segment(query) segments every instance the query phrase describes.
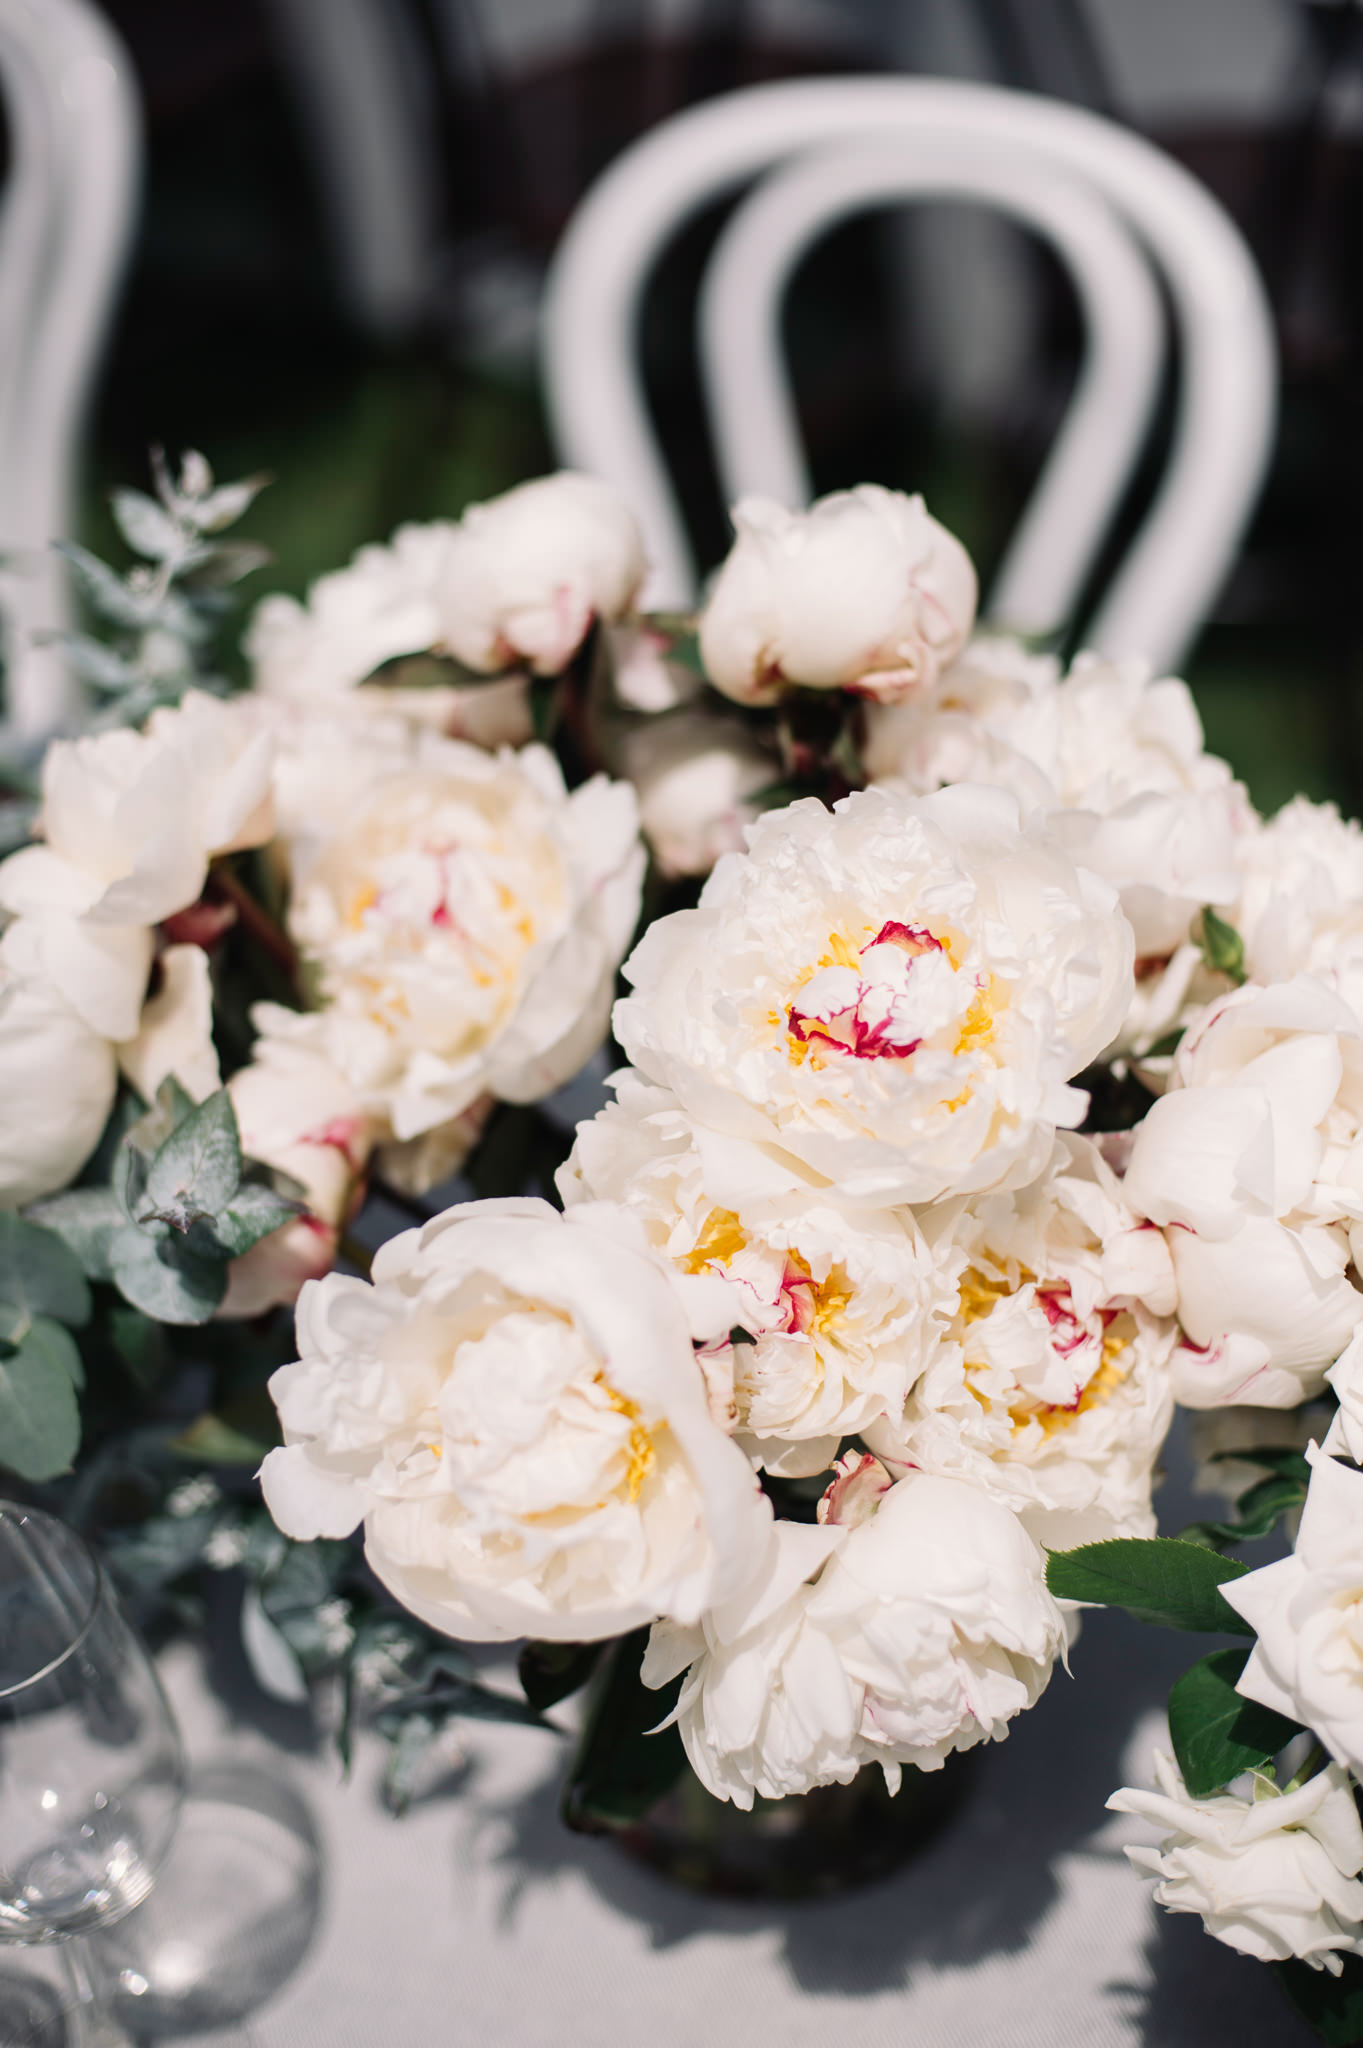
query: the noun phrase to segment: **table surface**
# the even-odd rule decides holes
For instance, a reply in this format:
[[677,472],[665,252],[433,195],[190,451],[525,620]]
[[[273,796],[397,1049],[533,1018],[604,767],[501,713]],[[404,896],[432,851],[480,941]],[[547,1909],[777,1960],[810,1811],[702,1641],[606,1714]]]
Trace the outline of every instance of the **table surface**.
[[942,1835],[889,1881],[815,1905],[759,1906],[690,1895],[626,1859],[610,1842],[568,1834],[555,1812],[566,1743],[546,1731],[476,1723],[463,1732],[464,1761],[399,1821],[380,1805],[381,1744],[364,1738],[348,1783],[302,1711],[271,1703],[252,1687],[233,1644],[172,1646],[161,1661],[195,1767],[250,1766],[312,1822],[320,1845],[322,1882],[293,1973],[247,2021],[252,2048],[440,2048],[467,2041],[499,2048],[761,2048],[821,2048],[854,2035],[859,2048],[1137,2048],[1303,2048],[1316,2037],[1290,2012],[1266,1971],[1207,1938],[1195,1917],[1162,1914],[1121,1853],[1121,1841],[1142,1838],[1140,1823],[1103,1812],[1106,1795],[1121,1783],[1146,1782],[1169,1683],[1200,1649],[1197,1643],[1104,1612],[1087,1616],[1067,1674],[981,1758],[966,1801]]

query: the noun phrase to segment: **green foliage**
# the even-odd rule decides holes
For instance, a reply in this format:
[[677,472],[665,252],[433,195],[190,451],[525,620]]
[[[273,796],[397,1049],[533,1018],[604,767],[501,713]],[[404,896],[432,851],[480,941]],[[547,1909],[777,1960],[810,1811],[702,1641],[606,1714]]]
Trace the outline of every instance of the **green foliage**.
[[1341,1956],[1342,1970],[1339,1977],[1296,1959],[1272,1966],[1291,2003],[1331,2048],[1349,2048],[1363,2040],[1363,1959],[1348,1954]]
[[603,1646],[600,1642],[586,1644],[533,1641],[525,1643],[518,1657],[518,1677],[527,1701],[538,1711],[543,1712],[580,1690],[590,1679],[600,1660]]
[[644,1686],[639,1671],[650,1630],[641,1628],[610,1645],[564,1791],[562,1811],[567,1825],[580,1832],[595,1833],[630,1825],[641,1818],[677,1781],[686,1768],[685,1752],[676,1725],[658,1728],[675,1707],[681,1680],[655,1691]]
[[1298,1724],[1242,1696],[1235,1689],[1249,1652],[1236,1646],[1215,1651],[1182,1676],[1172,1688],[1169,1701],[1169,1727],[1175,1754],[1188,1791],[1195,1797],[1206,1797],[1246,1770],[1264,1768],[1300,1730]]
[[1224,975],[1238,986],[1246,981],[1243,941],[1238,931],[1219,916],[1211,906],[1205,906],[1202,912],[1196,933],[1205,965],[1210,969]]
[[1247,1566],[1196,1544],[1173,1538],[1111,1539],[1048,1555],[1046,1577],[1053,1595],[1089,1604],[1121,1606],[1141,1620],[1184,1630],[1253,1634],[1252,1628],[1221,1597],[1219,1585],[1246,1572]]
[[90,1291],[78,1260],[58,1235],[10,1212],[0,1212],[0,1464],[33,1483],[50,1480],[69,1469],[80,1445],[81,1427],[77,1393],[85,1385],[82,1356],[67,1326],[84,1327],[92,1313]]
[[269,560],[268,551],[251,544],[214,538],[246,511],[268,479],[261,476],[218,487],[204,456],[192,451],[183,456],[178,477],[173,477],[159,449],[151,455],[155,497],[128,488],[114,491],[110,500],[115,522],[129,549],[145,559],[123,575],[74,542],[58,542],[76,586],[103,634],[55,634],[74,672],[105,704],[98,724],[139,724],[159,705],[176,703],[190,686],[223,694],[228,685],[213,667],[212,644],[231,605],[224,590]]

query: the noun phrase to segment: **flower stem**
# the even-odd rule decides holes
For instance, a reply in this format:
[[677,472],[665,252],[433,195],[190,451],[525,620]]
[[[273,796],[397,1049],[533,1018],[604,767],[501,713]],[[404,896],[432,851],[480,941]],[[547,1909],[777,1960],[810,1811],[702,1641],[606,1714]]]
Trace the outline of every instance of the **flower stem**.
[[213,894],[232,904],[243,928],[270,958],[285,970],[296,985],[300,964],[296,949],[284,931],[243,884],[225,859],[212,863],[209,881]]

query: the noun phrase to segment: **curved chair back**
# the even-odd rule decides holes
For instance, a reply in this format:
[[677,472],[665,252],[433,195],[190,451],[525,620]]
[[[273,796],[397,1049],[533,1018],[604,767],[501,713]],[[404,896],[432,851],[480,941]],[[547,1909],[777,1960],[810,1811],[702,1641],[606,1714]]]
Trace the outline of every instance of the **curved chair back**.
[[1084,358],[1066,418],[993,585],[989,613],[999,623],[1026,634],[1052,632],[1072,617],[1089,570],[1142,447],[1157,391],[1163,354],[1163,319],[1153,277],[1129,233],[1104,202],[1078,181],[1064,179],[1030,151],[964,136],[957,141],[907,134],[875,143],[811,152],[770,176],[737,210],[715,249],[704,279],[700,308],[701,361],[722,485],[730,502],[752,492],[800,506],[812,497],[782,343],[781,311],[784,292],[801,258],[819,235],[850,214],[892,201],[941,197],[986,201],[1046,238],[1066,266],[1079,298],[1086,339]]
[[138,188],[141,126],[130,57],[105,18],[85,0],[0,0],[0,81],[12,149],[0,216],[0,600],[4,615],[8,725],[14,738],[37,739],[62,726],[78,707],[78,691],[60,647],[36,644],[32,636],[64,627],[68,609],[63,566],[49,544],[70,531],[77,440],[131,236]]
[[1248,520],[1271,448],[1276,380],[1271,327],[1261,282],[1244,242],[1217,202],[1179,165],[1136,135],[1082,109],[1000,88],[933,79],[874,77],[784,82],[754,87],[696,106],[657,128],[616,159],[582,203],[556,254],[545,306],[545,373],[551,419],[563,459],[608,477],[627,490],[642,520],[654,564],[650,601],[681,604],[694,598],[694,567],[642,396],[635,358],[639,303],[651,263],[671,233],[699,207],[784,160],[822,145],[908,134],[959,148],[962,132],[987,132],[993,142],[1044,157],[1061,176],[1084,183],[1129,225],[1158,266],[1169,292],[1181,348],[1176,443],[1156,500],[1086,637],[1109,653],[1142,649],[1162,664],[1179,656],[1207,613]]

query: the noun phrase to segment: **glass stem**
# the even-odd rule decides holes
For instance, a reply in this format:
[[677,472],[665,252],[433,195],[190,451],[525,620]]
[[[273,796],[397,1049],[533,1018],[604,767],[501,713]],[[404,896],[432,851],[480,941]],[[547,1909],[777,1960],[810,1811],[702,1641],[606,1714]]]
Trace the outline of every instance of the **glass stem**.
[[82,1936],[72,1936],[61,1943],[66,1972],[74,1997],[74,2005],[70,2017],[69,2048],[137,2048],[133,2037],[109,2014],[97,1992],[88,1944]]

